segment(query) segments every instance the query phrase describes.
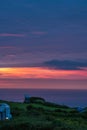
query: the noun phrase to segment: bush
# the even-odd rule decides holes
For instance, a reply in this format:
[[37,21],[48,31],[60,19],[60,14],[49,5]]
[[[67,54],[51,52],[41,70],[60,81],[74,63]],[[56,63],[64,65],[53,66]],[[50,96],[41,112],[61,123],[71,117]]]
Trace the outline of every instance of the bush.
[[43,103],[41,104],[45,103],[45,99],[38,97],[31,97],[30,99],[30,103]]
[[11,112],[13,117],[16,116],[20,116],[23,112],[23,110],[16,107],[12,109]]

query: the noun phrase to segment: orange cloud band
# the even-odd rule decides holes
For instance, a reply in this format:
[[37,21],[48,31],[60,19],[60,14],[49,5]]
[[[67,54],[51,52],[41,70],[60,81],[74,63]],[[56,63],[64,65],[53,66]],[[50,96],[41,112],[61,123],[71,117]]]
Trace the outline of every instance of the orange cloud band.
[[3,78],[13,78],[11,79],[18,78],[44,78],[59,79],[87,79],[87,69],[81,70],[53,70],[45,68],[37,67],[29,67],[23,68],[23,67],[21,68],[0,68],[0,77]]

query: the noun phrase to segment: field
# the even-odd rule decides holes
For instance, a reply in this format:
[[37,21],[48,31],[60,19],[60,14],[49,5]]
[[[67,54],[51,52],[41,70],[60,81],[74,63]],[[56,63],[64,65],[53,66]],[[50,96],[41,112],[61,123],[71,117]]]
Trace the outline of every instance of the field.
[[44,101],[38,101],[26,103],[18,103],[14,102],[0,101],[1,104],[3,102],[9,104],[11,108],[12,120],[0,121],[0,130],[87,130],[87,112],[86,107],[84,112],[78,112],[76,108],[71,108],[67,106],[61,105],[59,105],[52,103]]

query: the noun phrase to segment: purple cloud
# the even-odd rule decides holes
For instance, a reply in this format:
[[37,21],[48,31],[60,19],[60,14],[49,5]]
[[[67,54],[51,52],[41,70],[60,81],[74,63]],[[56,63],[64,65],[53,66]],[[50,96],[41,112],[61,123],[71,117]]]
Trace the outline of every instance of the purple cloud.
[[47,34],[47,32],[41,31],[35,31],[31,32],[32,34],[37,35],[43,35]]
[[26,35],[24,34],[20,34],[8,33],[2,33],[1,32],[0,37],[24,37]]

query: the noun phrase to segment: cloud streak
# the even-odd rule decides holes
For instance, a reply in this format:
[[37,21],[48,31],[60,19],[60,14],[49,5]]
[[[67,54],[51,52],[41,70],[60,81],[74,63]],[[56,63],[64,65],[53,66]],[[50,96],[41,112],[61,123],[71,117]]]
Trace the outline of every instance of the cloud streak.
[[31,32],[31,34],[36,35],[46,35],[47,33],[48,32],[40,31],[35,31]]
[[42,62],[42,66],[47,67],[53,69],[67,70],[81,70],[86,67],[87,67],[87,61],[83,62],[84,61],[78,61],[64,60],[50,60],[52,61],[47,61],[43,63]]
[[[0,63],[0,67],[9,68],[9,67],[14,68],[16,67],[21,68],[34,67],[32,68],[37,67],[39,67],[51,70],[56,70],[54,71],[58,70],[62,70],[69,71],[67,70],[73,71],[78,70],[76,71],[81,70],[87,70],[86,67],[87,69],[87,61],[79,61],[65,60],[53,60],[47,61],[40,63],[41,62],[34,63],[36,62],[33,63],[29,61],[31,60],[27,61],[29,60],[25,60],[25,63],[23,59],[23,61],[20,61],[19,57],[18,60],[17,61],[13,62],[9,60],[10,61],[5,63],[5,61],[3,65],[3,62],[1,65]],[[10,54],[6,56],[6,58],[9,57],[13,57],[14,55],[15,54]],[[15,61],[17,59],[17,58],[16,54],[15,57],[16,58]],[[26,56],[22,57],[24,60],[25,57]]]
[[0,37],[25,37],[25,34],[21,34],[11,33],[0,33]]
[[9,79],[7,78],[14,79],[31,79],[29,78],[36,79],[65,79],[72,80],[70,79],[74,80],[72,79],[77,80],[77,79],[80,80],[78,79],[84,80],[82,79],[87,79],[87,73],[86,69],[84,70],[72,70],[74,71],[70,70],[52,70],[47,68],[35,67],[24,67],[26,68],[22,67],[18,68],[14,67],[16,68],[0,68],[0,78],[7,79],[5,78]]

